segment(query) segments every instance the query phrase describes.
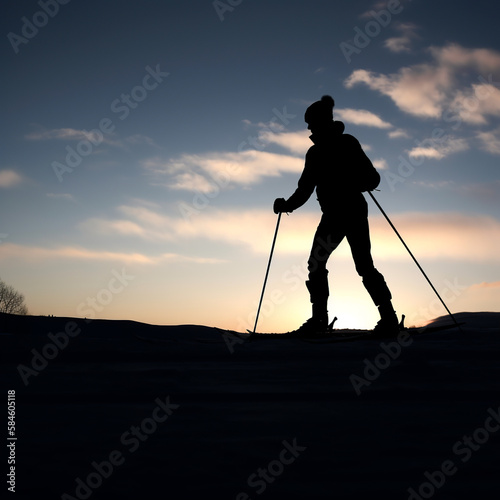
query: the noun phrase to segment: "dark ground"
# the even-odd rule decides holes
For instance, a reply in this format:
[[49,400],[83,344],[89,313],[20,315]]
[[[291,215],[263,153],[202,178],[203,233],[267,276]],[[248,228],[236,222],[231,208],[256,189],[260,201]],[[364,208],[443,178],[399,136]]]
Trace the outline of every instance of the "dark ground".
[[[46,499],[74,498],[111,499],[371,499],[410,499],[409,487],[420,493],[412,498],[461,499],[498,499],[500,491],[500,424],[492,416],[500,412],[500,313],[457,314],[468,323],[460,333],[457,328],[416,337],[409,346],[398,348],[394,340],[381,342],[394,348],[392,360],[378,340],[316,345],[296,340],[277,340],[227,345],[219,330],[199,326],[159,327],[131,322],[0,315],[1,378],[5,402],[8,390],[16,390],[16,495],[11,498]],[[356,395],[352,376],[367,380]],[[4,448],[3,471],[7,472],[8,449]],[[35,353],[46,354],[35,361],[35,371],[30,372]],[[56,333],[61,347],[53,347]],[[100,474],[91,463],[101,464]]]

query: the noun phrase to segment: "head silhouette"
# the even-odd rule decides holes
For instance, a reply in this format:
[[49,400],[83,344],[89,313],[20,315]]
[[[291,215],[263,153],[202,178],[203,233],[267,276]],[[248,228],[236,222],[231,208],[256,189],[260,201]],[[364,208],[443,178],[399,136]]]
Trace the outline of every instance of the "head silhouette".
[[333,115],[334,99],[328,95],[324,95],[320,100],[313,103],[307,109],[304,117],[305,121],[308,125],[308,129],[313,132],[321,130],[331,126],[333,121]]

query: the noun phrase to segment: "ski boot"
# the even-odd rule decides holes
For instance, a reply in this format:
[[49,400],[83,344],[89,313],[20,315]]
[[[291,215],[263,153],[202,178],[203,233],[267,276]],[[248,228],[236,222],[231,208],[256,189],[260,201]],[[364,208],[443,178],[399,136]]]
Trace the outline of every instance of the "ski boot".
[[391,302],[388,303],[378,307],[381,319],[380,319],[377,324],[373,330],[373,334],[377,336],[386,337],[396,337],[400,332],[400,324],[397,317],[396,313],[393,308]]
[[305,337],[315,338],[327,335],[328,331],[328,318],[320,318],[314,316],[309,319],[300,327],[298,329],[286,334],[290,336],[302,338]]

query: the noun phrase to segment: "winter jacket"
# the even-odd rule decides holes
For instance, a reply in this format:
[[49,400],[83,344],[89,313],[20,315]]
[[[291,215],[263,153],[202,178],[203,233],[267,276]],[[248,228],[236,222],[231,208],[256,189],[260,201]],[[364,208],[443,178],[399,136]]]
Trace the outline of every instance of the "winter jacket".
[[362,192],[374,190],[379,184],[380,176],[369,159],[366,155],[357,139],[351,135],[331,132],[321,136],[313,135],[309,136],[314,143],[307,152],[305,160],[305,167],[299,180],[297,189],[286,202],[287,211],[291,212],[301,206],[309,199],[315,188],[320,207],[324,213],[336,213],[340,212],[358,214],[367,212],[367,205]]

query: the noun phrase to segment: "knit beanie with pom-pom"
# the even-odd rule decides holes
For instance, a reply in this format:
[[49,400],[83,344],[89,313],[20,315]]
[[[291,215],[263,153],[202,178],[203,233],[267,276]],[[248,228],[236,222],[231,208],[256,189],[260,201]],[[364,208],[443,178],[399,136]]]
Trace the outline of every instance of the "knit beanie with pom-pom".
[[334,99],[328,95],[324,95],[320,100],[315,102],[308,107],[305,113],[304,119],[306,123],[319,122],[323,123],[333,120],[333,115]]

